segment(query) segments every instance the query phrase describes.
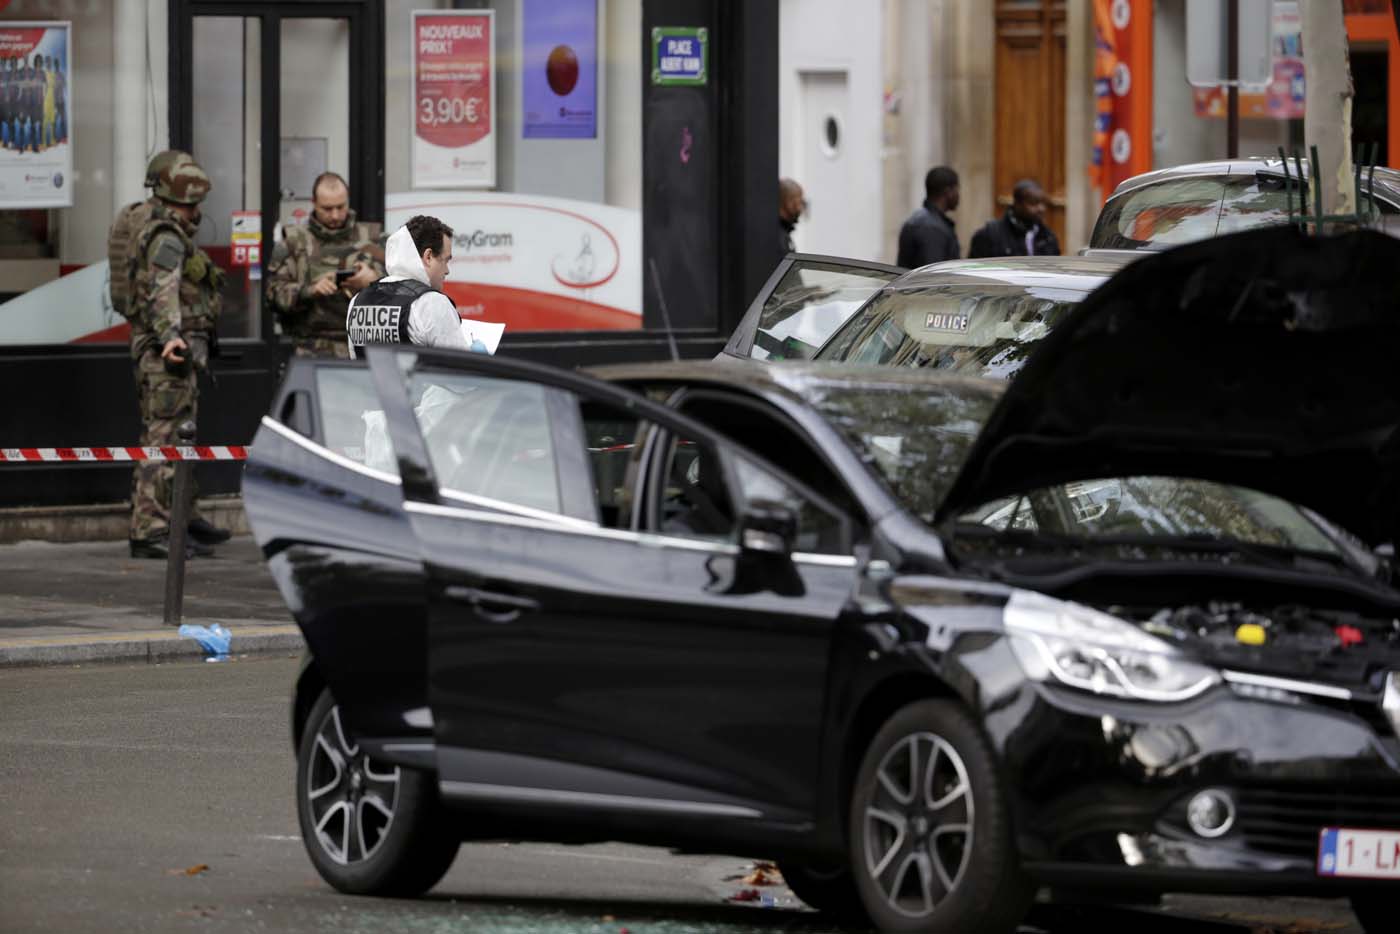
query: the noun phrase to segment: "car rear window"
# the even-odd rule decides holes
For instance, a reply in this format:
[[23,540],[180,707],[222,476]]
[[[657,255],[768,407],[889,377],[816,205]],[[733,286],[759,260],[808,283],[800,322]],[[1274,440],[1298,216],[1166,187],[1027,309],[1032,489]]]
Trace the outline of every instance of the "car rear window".
[[828,337],[880,288],[895,277],[895,272],[805,261],[794,264],[763,305],[749,356],[761,360],[803,360],[812,358]]
[[1152,245],[1167,246],[1211,237],[1216,234],[1222,202],[1226,197],[1227,176],[1175,179],[1137,189],[1108,202],[1101,213],[1091,238],[1091,247],[1110,249],[1139,249]]
[[[1265,173],[1257,175],[1198,177],[1169,180],[1141,188],[1107,202],[1091,236],[1092,248],[1125,249],[1159,248],[1258,227],[1288,224],[1290,200],[1294,213],[1300,209],[1300,197],[1295,180],[1290,194],[1284,178]],[[1395,207],[1377,198],[1376,204],[1382,214],[1394,214]]]

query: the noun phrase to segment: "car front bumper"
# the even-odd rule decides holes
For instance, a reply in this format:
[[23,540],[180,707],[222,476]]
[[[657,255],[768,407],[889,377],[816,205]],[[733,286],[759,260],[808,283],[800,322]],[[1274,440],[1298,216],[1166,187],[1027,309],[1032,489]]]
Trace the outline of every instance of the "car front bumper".
[[[1184,704],[1130,703],[1024,681],[985,717],[987,728],[1001,748],[1023,861],[1040,880],[1057,884],[1098,885],[1166,891],[1303,891],[1339,894],[1376,884],[1400,887],[1400,880],[1377,883],[1362,878],[1322,876],[1317,870],[1320,831],[1327,826],[1400,831],[1400,741],[1375,702],[1327,700],[1277,690],[1265,699],[1226,683]],[[1234,809],[1229,827],[1215,836],[1203,836],[1187,819],[1188,801],[1207,789],[1227,797]],[[1380,856],[1382,870],[1394,859]]]

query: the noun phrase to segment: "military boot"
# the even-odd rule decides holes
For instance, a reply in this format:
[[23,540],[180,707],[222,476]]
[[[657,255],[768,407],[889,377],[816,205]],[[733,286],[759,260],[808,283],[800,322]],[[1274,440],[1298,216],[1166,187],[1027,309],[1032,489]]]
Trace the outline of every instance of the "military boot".
[[204,545],[212,545],[221,544],[230,540],[231,534],[229,530],[217,527],[202,517],[196,517],[188,523],[187,529],[190,536],[194,541]]
[[[168,535],[163,535],[141,540],[135,539],[129,539],[130,556],[134,558],[167,559],[169,555],[169,540]],[[211,557],[214,553],[213,548],[187,538],[185,549],[186,559],[198,557]]]

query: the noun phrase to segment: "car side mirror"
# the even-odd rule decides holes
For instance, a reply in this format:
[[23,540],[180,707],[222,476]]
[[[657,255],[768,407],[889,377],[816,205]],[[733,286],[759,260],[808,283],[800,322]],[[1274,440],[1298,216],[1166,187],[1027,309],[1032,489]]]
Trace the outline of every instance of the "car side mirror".
[[747,504],[739,520],[740,546],[742,553],[775,557],[789,555],[793,550],[797,532],[797,517],[794,511],[786,505],[772,501],[754,500]]

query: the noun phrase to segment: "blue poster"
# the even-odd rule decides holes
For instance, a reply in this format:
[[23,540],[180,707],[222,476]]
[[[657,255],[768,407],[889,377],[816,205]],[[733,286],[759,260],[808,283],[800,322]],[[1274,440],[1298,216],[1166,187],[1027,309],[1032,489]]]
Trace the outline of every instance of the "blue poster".
[[597,137],[597,0],[524,0],[521,72],[522,76],[523,138],[552,138],[591,139]]
[[521,97],[525,112],[522,133],[528,139],[590,140],[598,138],[598,0],[524,0],[524,37],[521,44]]

